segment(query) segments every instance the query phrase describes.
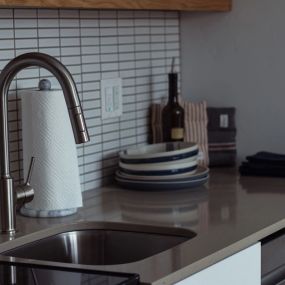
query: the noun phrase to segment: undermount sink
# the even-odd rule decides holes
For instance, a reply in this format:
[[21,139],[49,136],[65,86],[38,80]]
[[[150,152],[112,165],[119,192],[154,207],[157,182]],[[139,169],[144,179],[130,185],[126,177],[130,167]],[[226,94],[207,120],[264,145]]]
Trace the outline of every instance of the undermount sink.
[[141,260],[172,248],[194,237],[196,234],[189,230],[174,228],[159,227],[113,223],[97,223],[92,228],[92,223],[85,223],[82,225],[78,224],[67,230],[50,235],[31,242],[2,253],[2,255],[19,258],[31,259],[45,261],[89,265],[109,265],[129,263]]

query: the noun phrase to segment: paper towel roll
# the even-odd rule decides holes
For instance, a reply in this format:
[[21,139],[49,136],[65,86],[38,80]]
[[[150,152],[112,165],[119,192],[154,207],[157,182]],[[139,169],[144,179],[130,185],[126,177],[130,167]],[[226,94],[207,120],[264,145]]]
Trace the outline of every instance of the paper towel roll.
[[75,213],[77,208],[82,206],[82,197],[80,183],[76,148],[73,134],[67,109],[62,91],[58,90],[39,91],[37,90],[27,90],[21,92],[22,112],[23,155],[24,165],[24,176],[26,178],[31,157],[35,156],[35,165],[31,180],[31,184],[35,190],[35,195],[33,201],[25,205],[21,210],[21,214],[32,216],[61,216]]

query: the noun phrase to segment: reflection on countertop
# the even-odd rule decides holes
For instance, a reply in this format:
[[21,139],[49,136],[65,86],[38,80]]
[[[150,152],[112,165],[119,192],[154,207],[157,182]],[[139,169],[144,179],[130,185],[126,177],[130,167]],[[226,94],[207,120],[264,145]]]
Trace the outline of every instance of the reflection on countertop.
[[[247,177],[239,177],[237,169],[211,169],[209,182],[203,187],[177,191],[157,192],[124,190],[115,185],[84,193],[84,208],[80,209],[76,215],[60,218],[38,219],[19,216],[19,230],[16,237],[61,224],[67,224],[79,221],[107,221],[137,224],[145,224],[186,228],[196,232],[197,236],[189,241],[155,256],[135,263],[111,267],[112,270],[123,272],[134,272],[140,274],[141,278],[148,283],[163,284],[172,284],[237,252],[253,244],[285,226],[285,180],[281,178]],[[3,236],[0,236],[2,242],[8,239]]]
[[[188,191],[176,191],[175,195],[171,192],[156,192],[124,191],[118,195],[118,202],[120,206],[122,220],[126,222],[135,223],[144,223],[165,226],[185,227],[190,228],[195,231],[199,228],[207,226],[208,218],[208,189],[205,187],[199,187]],[[200,219],[199,217],[202,212],[204,213],[204,219]]]
[[[248,176],[241,176],[239,179],[239,183],[242,188],[249,194],[264,194],[264,195],[268,194],[270,195],[275,194],[279,194],[284,195],[285,187],[285,179],[283,178],[262,177]],[[257,183],[258,180],[258,185]]]
[[213,191],[210,191],[209,204],[209,212],[210,224],[231,224],[235,223],[236,219],[236,209],[238,201],[237,200],[237,196],[239,184],[238,181],[238,176],[234,174],[232,169],[232,176],[224,175],[222,179],[216,175],[211,175],[210,186]]

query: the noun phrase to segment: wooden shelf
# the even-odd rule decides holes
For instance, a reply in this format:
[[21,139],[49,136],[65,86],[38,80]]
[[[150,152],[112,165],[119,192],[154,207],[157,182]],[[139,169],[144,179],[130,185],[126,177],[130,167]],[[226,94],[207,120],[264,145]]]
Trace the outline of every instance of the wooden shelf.
[[0,0],[0,8],[61,8],[69,8],[92,9],[131,9],[154,10],[169,10],[192,11],[231,11],[231,0]]

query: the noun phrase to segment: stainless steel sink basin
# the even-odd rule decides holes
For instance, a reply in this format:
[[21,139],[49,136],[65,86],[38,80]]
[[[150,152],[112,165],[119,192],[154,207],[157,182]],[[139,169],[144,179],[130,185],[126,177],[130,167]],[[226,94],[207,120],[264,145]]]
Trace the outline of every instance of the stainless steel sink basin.
[[194,237],[195,233],[183,229],[135,225],[122,224],[116,223],[102,223],[93,228],[87,223],[85,227],[79,226],[75,226],[69,230],[60,232],[23,245],[2,253],[2,255],[28,259],[66,263],[90,265],[109,265],[129,263],[141,260],[169,249]]

